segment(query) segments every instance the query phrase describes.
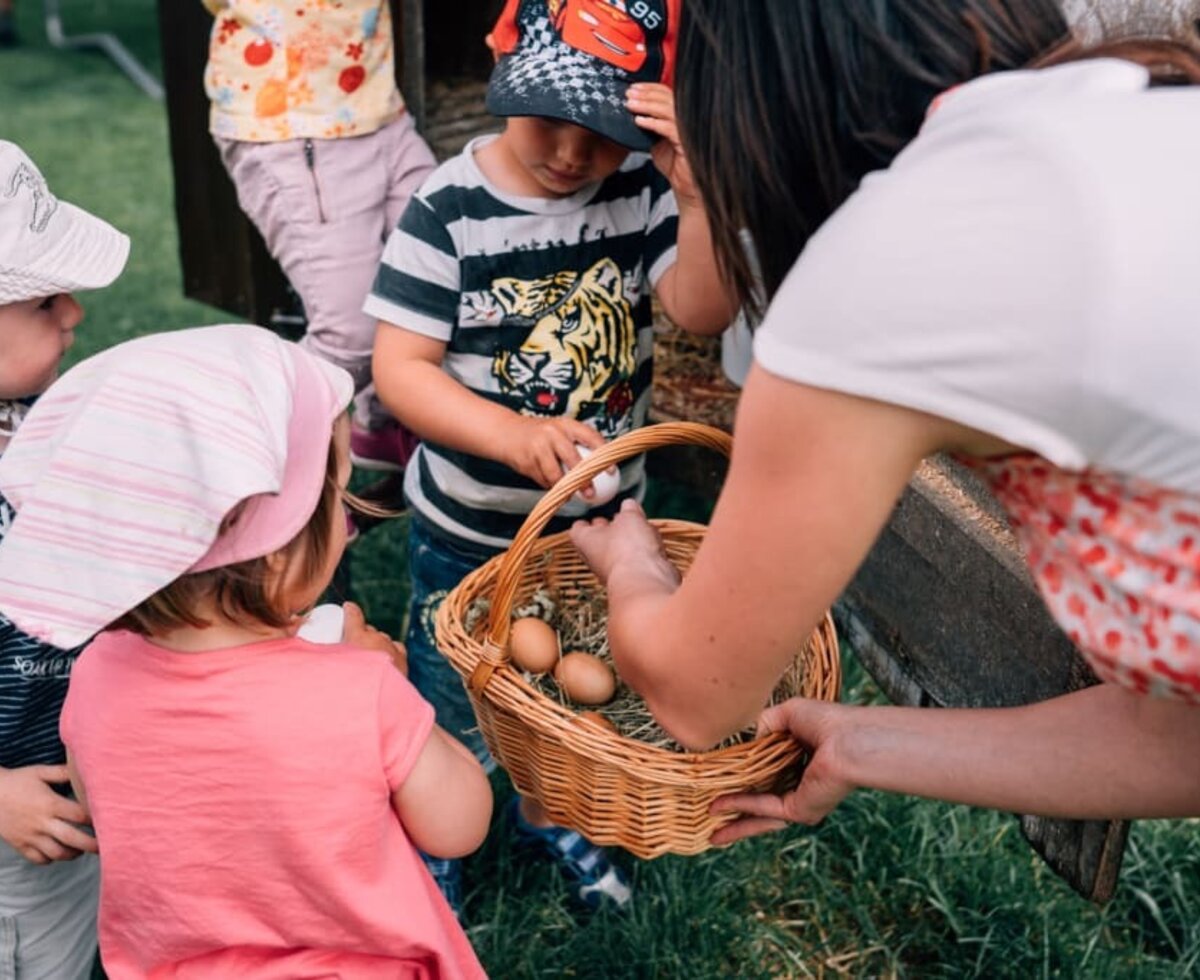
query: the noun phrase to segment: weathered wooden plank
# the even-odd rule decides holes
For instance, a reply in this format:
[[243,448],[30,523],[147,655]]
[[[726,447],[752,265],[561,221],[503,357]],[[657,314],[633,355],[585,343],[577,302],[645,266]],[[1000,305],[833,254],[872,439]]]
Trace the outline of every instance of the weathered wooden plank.
[[1090,672],[1048,613],[1028,577],[1020,553],[989,496],[970,475],[946,461],[925,464],[892,515],[892,519],[846,593],[846,601],[887,650],[900,660],[907,674],[939,703],[960,706],[1005,706],[1042,700],[1093,682]]
[[[1029,578],[1022,559],[993,501],[968,472],[947,461],[926,463],[897,507],[889,524],[839,604],[839,624],[887,695],[899,703],[933,706],[1003,707],[1041,701],[1095,683],[1093,675],[1045,608]],[[1129,825],[1123,822],[1052,820],[1027,816],[1022,818],[1023,833],[1050,866],[1080,893],[1100,903],[1110,898],[1117,881]]]

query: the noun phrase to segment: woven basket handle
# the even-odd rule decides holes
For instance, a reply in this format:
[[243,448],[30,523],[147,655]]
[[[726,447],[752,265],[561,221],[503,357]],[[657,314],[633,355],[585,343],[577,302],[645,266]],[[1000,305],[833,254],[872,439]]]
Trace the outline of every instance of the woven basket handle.
[[486,686],[496,669],[508,660],[508,643],[513,605],[525,565],[538,540],[553,517],[574,494],[590,484],[595,477],[616,464],[656,448],[673,445],[695,445],[708,448],[729,457],[733,441],[727,433],[706,425],[686,421],[646,426],[621,436],[597,450],[567,473],[551,488],[530,513],[501,561],[490,611],[488,635],[478,664],[469,681],[472,690],[480,691]]

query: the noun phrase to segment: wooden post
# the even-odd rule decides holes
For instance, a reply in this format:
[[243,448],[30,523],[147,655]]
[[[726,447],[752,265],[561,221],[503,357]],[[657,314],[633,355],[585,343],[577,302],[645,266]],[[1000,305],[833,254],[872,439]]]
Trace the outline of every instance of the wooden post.
[[202,83],[213,19],[197,0],[159,0],[159,20],[172,162],[175,181],[175,204],[185,295],[263,325],[281,327],[294,302],[289,297],[288,284],[253,225],[244,217],[208,130],[209,103]]
[[407,107],[419,130],[424,132],[427,122],[427,95],[425,21],[425,3],[421,0],[390,0],[393,18],[395,63],[397,83],[404,96]]

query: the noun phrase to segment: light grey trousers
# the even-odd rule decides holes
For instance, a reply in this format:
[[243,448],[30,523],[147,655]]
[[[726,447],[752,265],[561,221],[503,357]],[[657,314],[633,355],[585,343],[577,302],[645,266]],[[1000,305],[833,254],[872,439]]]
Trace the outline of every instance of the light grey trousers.
[[[360,392],[369,385],[376,321],[361,310],[377,273],[385,242],[415,192],[437,165],[431,150],[418,133],[408,113],[372,134],[328,140],[291,140],[275,143],[253,143],[215,138],[223,162],[234,183],[242,210],[254,223],[303,302],[309,324],[302,345],[351,373]],[[369,388],[355,404],[358,422],[373,428],[389,417]]]
[[6,843],[0,840],[0,980],[85,980],[89,977],[97,946],[97,914],[99,891],[99,862],[95,855],[85,854],[72,861],[40,865],[31,864]]

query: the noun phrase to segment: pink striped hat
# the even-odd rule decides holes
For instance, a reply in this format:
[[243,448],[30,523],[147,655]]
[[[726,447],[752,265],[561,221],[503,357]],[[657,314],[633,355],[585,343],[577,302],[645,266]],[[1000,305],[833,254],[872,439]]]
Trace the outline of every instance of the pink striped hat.
[[[159,334],[124,343],[77,365],[56,382],[35,404],[0,460],[0,489],[19,513],[0,545],[0,610],[27,633],[61,648],[74,648],[186,572],[206,570],[269,554],[293,540],[314,512],[323,484],[333,425],[354,396],[350,375],[257,326],[225,325]],[[243,500],[248,503],[236,522],[218,537],[223,519]]]

